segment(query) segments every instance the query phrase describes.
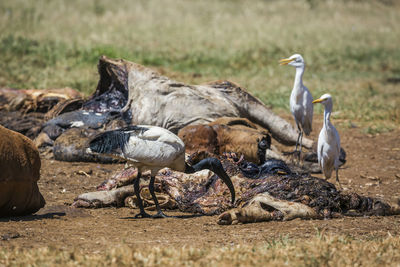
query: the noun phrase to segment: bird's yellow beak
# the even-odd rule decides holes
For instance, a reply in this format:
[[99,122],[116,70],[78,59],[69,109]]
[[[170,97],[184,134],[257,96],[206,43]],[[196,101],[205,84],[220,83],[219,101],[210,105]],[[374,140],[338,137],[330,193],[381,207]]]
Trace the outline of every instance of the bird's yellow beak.
[[322,98],[318,99],[317,99],[312,102],[313,104],[318,103],[320,103],[324,101],[326,99],[320,99]]
[[296,59],[292,59],[286,58],[287,59],[282,59],[279,61],[280,65],[286,65],[291,62],[295,60]]

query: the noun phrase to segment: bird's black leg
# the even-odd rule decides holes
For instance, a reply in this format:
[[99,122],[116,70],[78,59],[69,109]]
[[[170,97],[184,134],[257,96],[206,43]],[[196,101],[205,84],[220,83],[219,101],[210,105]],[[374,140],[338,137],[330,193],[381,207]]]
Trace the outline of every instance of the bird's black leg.
[[[298,151],[298,147],[300,143],[300,141],[302,134],[301,128],[298,126],[299,133],[298,136],[296,143],[296,146],[294,151],[290,152],[283,152],[283,155],[291,155],[300,153]],[[301,148],[300,149],[301,151]],[[300,159],[300,156],[299,157]]]
[[300,138],[301,134],[301,131],[299,131],[298,137],[296,142],[296,146],[294,152],[294,153],[297,152]]
[[149,190],[152,196],[154,202],[156,206],[157,212],[157,214],[152,216],[154,218],[162,218],[169,217],[162,212],[155,194],[154,192],[154,188],[155,176],[151,176],[150,182],[149,185]]
[[338,183],[341,191],[342,189],[343,191],[343,188],[339,180],[338,169],[336,169],[336,180]]
[[300,134],[300,150],[298,155],[299,159],[299,161],[300,161],[302,149],[302,145],[303,131],[301,131]]
[[150,215],[146,213],[143,206],[143,202],[140,196],[140,183],[141,173],[138,169],[138,173],[136,178],[134,182],[134,188],[135,194],[137,198],[138,206],[139,204],[140,213],[135,216],[135,218],[140,218],[138,217],[147,218],[151,217]]

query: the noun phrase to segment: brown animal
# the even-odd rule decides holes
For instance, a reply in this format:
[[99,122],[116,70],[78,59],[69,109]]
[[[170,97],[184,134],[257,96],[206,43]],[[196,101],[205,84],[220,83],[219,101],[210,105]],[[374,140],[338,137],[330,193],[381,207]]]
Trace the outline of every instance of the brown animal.
[[33,213],[37,211],[45,205],[45,201],[39,190],[37,183],[40,177],[40,171],[41,163],[38,151],[31,140],[23,135],[0,126],[0,212],[0,216],[8,216],[25,215]]
[[265,161],[265,151],[270,147],[271,141],[268,131],[257,125],[245,118],[237,118],[223,117],[205,125],[200,125],[186,126],[178,132],[178,136],[182,139],[185,144],[187,153],[193,153],[197,151],[206,151],[212,153],[221,155],[225,152],[233,152],[244,155],[245,160],[261,164]]

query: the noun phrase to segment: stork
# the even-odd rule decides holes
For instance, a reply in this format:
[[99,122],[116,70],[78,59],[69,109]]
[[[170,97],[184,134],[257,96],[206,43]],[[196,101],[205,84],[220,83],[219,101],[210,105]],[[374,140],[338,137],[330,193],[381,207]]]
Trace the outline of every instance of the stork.
[[[101,133],[97,135],[89,141],[88,153],[94,153],[93,152],[107,155],[126,160],[138,169],[138,175],[134,182],[134,189],[138,202],[140,213],[135,216],[135,218],[142,217],[162,218],[167,216],[162,212],[154,192],[154,186],[155,176],[160,169],[167,167],[177,171],[181,171],[187,173],[193,173],[204,169],[208,169],[214,172],[226,184],[230,191],[232,204],[235,202],[235,191],[232,181],[223,168],[221,162],[215,158],[208,158],[204,159],[192,166],[188,165],[185,161],[185,146],[183,142],[179,137],[168,130],[157,126],[133,125],[124,128]],[[151,194],[157,210],[157,214],[152,216],[146,213],[144,209],[142,200],[139,193],[139,184],[142,171],[151,170],[151,177],[149,185],[149,190]]]

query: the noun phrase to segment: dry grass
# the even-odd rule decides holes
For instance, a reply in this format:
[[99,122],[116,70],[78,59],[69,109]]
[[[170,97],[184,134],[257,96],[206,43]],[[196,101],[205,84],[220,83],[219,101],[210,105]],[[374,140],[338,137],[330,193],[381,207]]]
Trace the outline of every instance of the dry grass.
[[[88,93],[93,91],[97,82],[96,63],[99,56],[105,54],[111,57],[119,57],[164,69],[167,75],[172,73],[187,82],[202,82],[214,79],[231,79],[246,87],[263,101],[279,112],[288,113],[289,98],[295,70],[277,65],[279,59],[298,52],[303,54],[307,62],[305,82],[316,98],[325,92],[329,92],[334,96],[336,117],[342,127],[350,126],[352,122],[364,127],[366,132],[372,133],[395,129],[400,123],[400,94],[396,83],[400,78],[400,27],[400,6],[397,1],[325,1],[321,0],[297,1],[269,1],[255,0],[250,3],[246,1],[188,1],[168,0],[136,1],[119,0],[111,2],[103,0],[83,1],[48,1],[2,0],[0,4],[0,70],[0,85],[21,88],[72,87]],[[321,107],[317,107],[317,114],[322,113]]]
[[82,266],[180,266],[281,266],[393,266],[400,266],[400,238],[389,236],[385,238],[368,240],[358,240],[345,236],[328,236],[320,235],[308,240],[292,240],[288,238],[283,238],[263,244],[255,245],[246,244],[229,247],[219,247],[189,248],[185,247],[177,249],[156,247],[139,249],[123,245],[115,248],[110,248],[106,254],[87,254],[77,251],[63,251],[56,248],[48,247],[33,249],[16,248],[12,250],[0,250],[0,264],[7,266],[73,266],[77,265]]
[[[192,1],[168,0],[115,1],[97,0],[90,1],[68,0],[53,1],[43,0],[1,0],[0,5],[0,87],[30,88],[69,87],[78,89],[88,94],[94,90],[97,80],[96,64],[99,56],[119,57],[158,68],[180,80],[195,83],[216,79],[230,79],[242,85],[279,113],[288,113],[289,98],[294,75],[294,69],[278,66],[278,60],[297,52],[303,54],[307,62],[305,81],[315,98],[328,91],[334,96],[335,105],[333,117],[340,130],[355,123],[371,134],[398,128],[400,124],[400,92],[397,85],[400,80],[400,6],[397,1],[325,1],[321,0],[243,1],[214,0]],[[264,265],[337,266],[345,265],[370,266],[387,265],[398,266],[400,262],[400,237],[368,240],[355,240],[341,235],[303,240],[280,239],[259,246],[243,245],[231,247],[189,248],[158,248],[138,249],[125,246],[110,249],[107,255],[85,254],[79,251],[63,251],[58,248],[46,247],[38,249],[15,248],[11,250],[0,248],[0,266],[24,266],[81,265],[85,266],[158,265],[194,265],[205,266]],[[323,113],[321,107],[317,107],[316,114]]]

